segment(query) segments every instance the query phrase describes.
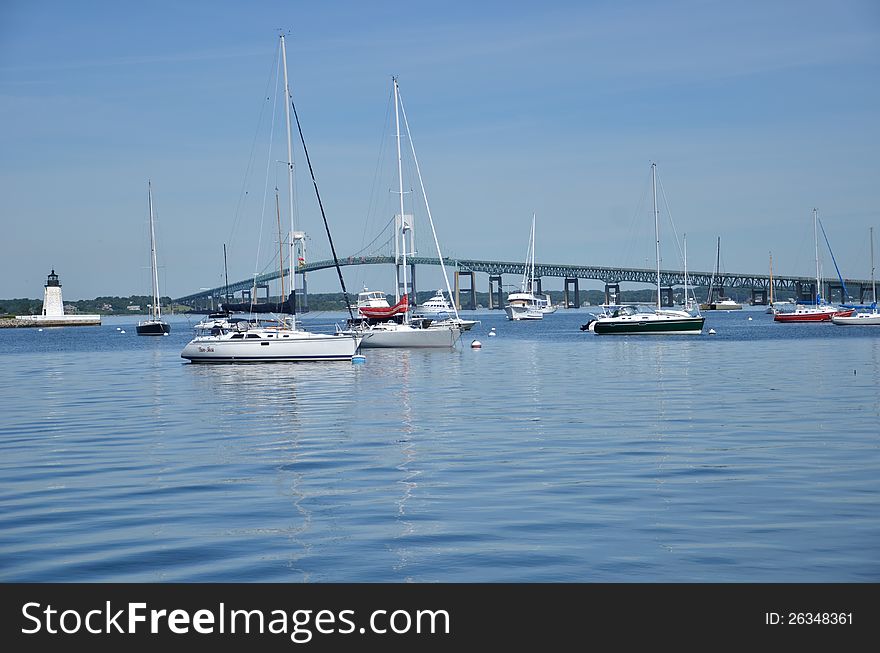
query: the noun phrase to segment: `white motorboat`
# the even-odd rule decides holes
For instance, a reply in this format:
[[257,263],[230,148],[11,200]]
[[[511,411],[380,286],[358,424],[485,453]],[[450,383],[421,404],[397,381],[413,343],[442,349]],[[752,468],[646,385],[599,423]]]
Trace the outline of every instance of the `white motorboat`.
[[467,331],[480,321],[474,320],[467,320],[457,316],[457,312],[442,290],[438,290],[435,295],[424,302],[413,310],[412,316],[415,320],[420,318],[432,320],[432,325],[437,326],[449,324],[457,325],[463,331]]
[[362,291],[358,294],[355,307],[359,313],[361,308],[370,309],[383,309],[390,308],[386,293],[382,291],[370,290],[365,286]]
[[412,316],[417,317],[428,318],[434,320],[439,320],[446,319],[455,313],[450,302],[443,293],[443,290],[438,290],[435,295],[413,309]]
[[508,295],[505,311],[509,320],[539,320],[543,319],[544,313],[539,298],[530,292],[515,292]]

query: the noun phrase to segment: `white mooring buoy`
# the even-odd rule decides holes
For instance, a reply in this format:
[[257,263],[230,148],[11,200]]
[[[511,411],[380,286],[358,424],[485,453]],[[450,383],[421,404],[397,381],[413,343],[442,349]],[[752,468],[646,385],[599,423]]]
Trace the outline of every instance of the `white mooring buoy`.
[[476,349],[478,349],[482,347],[481,342],[477,340],[473,340],[471,344],[471,348]]
[[711,329],[707,332],[711,335],[713,335],[717,332],[713,329]]

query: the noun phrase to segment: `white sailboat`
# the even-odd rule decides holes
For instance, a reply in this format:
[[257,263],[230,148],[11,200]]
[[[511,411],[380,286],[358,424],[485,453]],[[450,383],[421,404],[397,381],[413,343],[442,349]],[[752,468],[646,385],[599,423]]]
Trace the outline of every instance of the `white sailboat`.
[[152,297],[148,319],[138,322],[136,329],[137,335],[154,335],[163,336],[169,334],[171,329],[170,325],[161,318],[161,306],[158,279],[153,203],[152,198],[151,182],[148,181],[149,215],[151,255],[151,273]]
[[540,320],[546,314],[555,312],[556,307],[552,305],[549,295],[538,295],[535,291],[537,286],[535,276],[535,213],[533,215],[528,248],[523,276],[519,290],[508,294],[505,311],[509,320]]
[[609,312],[596,316],[580,328],[591,331],[598,335],[616,334],[623,335],[648,334],[701,334],[705,319],[698,311],[694,314],[684,310],[662,308],[661,295],[660,246],[659,229],[659,214],[657,206],[656,179],[656,163],[651,164],[652,177],[653,205],[655,233],[656,273],[657,295],[656,307],[629,305],[620,306]]
[[860,306],[854,314],[848,316],[840,315],[832,316],[831,321],[837,325],[880,325],[880,311],[878,311],[876,289],[874,259],[873,232],[873,226],[869,230],[871,270],[872,304],[868,306]]
[[[295,307],[292,292],[289,300],[280,305],[291,314],[280,314],[269,320],[251,320],[219,324],[206,333],[198,335],[187,344],[181,353],[181,357],[195,363],[239,362],[326,361],[351,360],[360,345],[360,334],[316,333],[298,329],[293,311]],[[290,108],[293,100],[288,81],[285,42],[282,34],[280,40],[280,51],[284,76],[283,94],[287,124],[287,144],[288,162],[292,161],[292,149],[290,123]],[[291,223],[293,219],[293,165],[288,163],[288,188],[291,210]],[[279,260],[281,276],[283,281],[283,260]],[[342,276],[337,263],[337,271],[342,284]],[[308,154],[303,140],[303,148],[308,161]],[[291,263],[291,280],[293,267]]]
[[402,115],[415,166],[444,279],[450,296],[449,283],[434,226],[404,107],[401,101],[397,77],[392,77],[394,100],[399,203],[399,225],[403,236],[402,241],[403,296],[398,298],[395,305],[403,309],[388,317],[372,318],[365,319],[363,315],[349,323],[341,333],[356,335],[361,338],[361,348],[453,348],[464,329],[456,307],[452,305],[453,315],[444,320],[436,321],[426,318],[413,318],[409,298],[410,291],[407,276],[407,233],[409,226],[404,209],[404,194],[400,119]]

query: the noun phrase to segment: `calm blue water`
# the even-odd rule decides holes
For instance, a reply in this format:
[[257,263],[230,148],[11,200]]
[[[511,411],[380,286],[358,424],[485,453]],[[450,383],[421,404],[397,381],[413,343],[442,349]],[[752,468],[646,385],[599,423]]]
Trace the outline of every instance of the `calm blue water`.
[[[540,322],[510,323],[501,312],[482,312],[457,351],[365,350],[367,363],[193,365],[178,357],[194,322],[175,316],[169,338],[136,337],[133,318],[106,318],[103,327],[0,330],[0,581],[540,582],[880,581],[880,328],[774,324],[763,311],[709,313],[702,337],[602,337],[579,331],[587,312],[562,310]],[[310,316],[325,327],[337,316]]]

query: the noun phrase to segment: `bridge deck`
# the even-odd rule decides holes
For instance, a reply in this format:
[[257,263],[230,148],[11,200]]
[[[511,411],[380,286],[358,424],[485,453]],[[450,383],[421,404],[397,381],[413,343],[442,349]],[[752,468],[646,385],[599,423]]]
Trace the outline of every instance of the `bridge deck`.
[[[597,266],[535,263],[535,277],[554,277],[598,280],[607,283],[629,282],[649,284],[656,284],[656,269],[607,267]],[[443,262],[447,267],[465,272],[483,272],[492,275],[508,274],[522,276],[526,270],[523,262],[510,262],[445,258]],[[173,300],[178,303],[186,303],[197,300],[223,296],[226,292],[233,293],[263,285],[289,272],[285,269],[237,282],[187,295]],[[727,288],[769,289],[770,275],[757,274],[721,273],[715,275],[715,284]],[[773,290],[794,291],[797,284],[815,283],[815,278],[797,276],[773,275]],[[395,264],[394,256],[343,257],[339,262],[341,266]],[[665,287],[684,285],[684,273],[679,270],[661,270],[660,284]],[[712,273],[688,271],[688,286],[708,287],[712,279]],[[333,260],[324,260],[306,264],[297,268],[296,273],[306,273],[334,267]],[[415,257],[407,259],[408,264],[421,265],[440,265],[439,258]],[[870,280],[844,280],[854,286],[870,285]],[[832,285],[840,285],[835,281],[830,281]]]

